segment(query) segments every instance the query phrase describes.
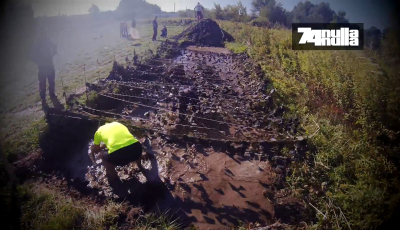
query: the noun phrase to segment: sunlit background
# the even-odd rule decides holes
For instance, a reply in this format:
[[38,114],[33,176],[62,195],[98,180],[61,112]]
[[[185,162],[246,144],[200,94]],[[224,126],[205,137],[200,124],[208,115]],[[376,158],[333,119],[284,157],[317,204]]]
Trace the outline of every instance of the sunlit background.
[[[390,17],[388,17],[392,9],[388,6],[391,4],[387,1],[373,0],[311,0],[312,3],[327,2],[331,5],[331,8],[337,12],[339,10],[343,10],[347,12],[350,22],[363,23],[368,27],[373,25],[382,28],[386,27],[389,23]],[[100,9],[102,11],[111,11],[116,9],[120,1],[121,0],[18,0],[22,2],[31,2],[35,17],[40,16],[53,16],[61,14],[71,15],[78,14],[87,14],[89,9],[92,4],[96,4]],[[159,5],[163,11],[169,12],[187,9],[193,9],[199,0],[146,0],[150,3]],[[199,2],[206,8],[212,8],[214,3],[218,3],[225,7],[228,4],[235,4],[239,1],[233,0],[203,0]],[[298,0],[277,0],[277,2],[281,3],[285,9],[290,10],[300,1]],[[250,13],[251,7],[251,0],[242,0],[242,2],[247,8]]]

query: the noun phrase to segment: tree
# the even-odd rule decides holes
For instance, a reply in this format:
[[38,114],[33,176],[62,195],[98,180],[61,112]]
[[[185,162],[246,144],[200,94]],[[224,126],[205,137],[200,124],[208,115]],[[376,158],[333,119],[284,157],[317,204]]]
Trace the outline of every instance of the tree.
[[337,13],[331,9],[329,3],[322,2],[316,5],[315,5],[308,1],[304,2],[299,2],[290,13],[287,14],[288,22],[299,23],[331,23],[329,22],[336,23],[348,23],[348,19],[345,18],[347,12],[341,11]]
[[222,19],[224,19],[223,14],[223,10],[220,4],[218,4],[214,3],[214,9],[212,10],[212,14],[213,18],[221,20]]
[[345,19],[346,13],[345,11],[340,11],[342,10],[338,11],[338,13],[333,16],[332,24],[333,23],[349,23],[348,19],[346,17]]
[[310,10],[310,15],[309,17],[317,21],[318,22],[328,23],[332,21],[335,14],[335,13],[330,7],[329,3],[322,2],[317,5],[314,5]]
[[100,10],[98,6],[94,4],[91,4],[93,5],[89,8],[88,12],[93,15],[100,13]]
[[274,4],[276,5],[271,5],[261,8],[260,13],[259,11],[259,16],[267,19],[267,21],[273,24],[278,23],[286,26],[287,24],[287,16],[286,11],[282,6],[282,4]]
[[376,50],[379,48],[380,44],[381,35],[381,31],[377,28],[373,26],[371,27],[365,31],[366,39],[365,37],[366,44],[374,50]]
[[239,1],[237,5],[238,11],[239,11],[239,15],[243,17],[243,16],[247,16],[247,8],[243,5],[241,1]]
[[276,1],[274,0],[253,0],[252,3],[252,10],[253,14],[259,14],[261,10],[262,9],[266,7],[268,8],[272,8],[276,5]]
[[161,8],[157,5],[148,3],[147,1],[143,0],[121,0],[116,10],[116,13],[120,19],[127,19],[131,20],[132,16],[135,15],[135,17],[148,16],[154,14],[159,14],[162,12]]

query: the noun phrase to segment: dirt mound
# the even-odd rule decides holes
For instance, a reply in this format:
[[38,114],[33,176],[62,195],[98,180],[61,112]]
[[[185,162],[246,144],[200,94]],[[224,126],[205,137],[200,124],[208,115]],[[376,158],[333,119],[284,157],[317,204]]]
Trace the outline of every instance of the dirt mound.
[[182,45],[193,45],[204,46],[223,47],[225,42],[231,42],[235,39],[229,34],[220,28],[218,24],[214,21],[210,19],[206,19],[196,24],[195,24],[184,31],[175,38],[187,40]]

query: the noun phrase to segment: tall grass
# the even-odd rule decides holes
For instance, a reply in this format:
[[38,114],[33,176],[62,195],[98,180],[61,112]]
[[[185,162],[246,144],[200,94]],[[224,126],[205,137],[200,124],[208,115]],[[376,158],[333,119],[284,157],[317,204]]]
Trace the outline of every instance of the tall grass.
[[[82,200],[71,198],[55,190],[51,190],[40,185],[34,185],[19,186],[18,191],[18,195],[21,199],[22,203],[21,210],[21,217],[20,221],[22,229],[58,230],[61,229],[119,229],[122,223],[126,229],[166,229],[171,230],[183,228],[178,219],[171,217],[171,213],[167,212],[162,212],[158,214],[152,213],[144,214],[140,208],[134,208],[125,203],[118,203],[110,201],[103,205],[88,205]],[[129,217],[126,219],[121,219],[121,217]]]
[[394,64],[398,59],[369,51],[294,51],[291,47],[291,31],[284,29],[272,29],[252,27],[244,24],[221,21],[220,26],[236,38],[235,45],[229,44],[237,50],[246,50],[254,60],[260,63],[265,73],[279,93],[277,104],[286,106],[289,110],[288,116],[296,116],[300,118],[309,140],[309,150],[305,161],[293,164],[293,172],[288,181],[298,195],[304,199],[311,209],[315,210],[320,221],[315,226],[333,228],[374,228],[394,218],[399,202],[400,195],[399,178],[399,153],[400,109],[400,79],[398,75],[400,67]]
[[96,207],[88,206],[81,202],[75,202],[70,198],[55,191],[44,188],[39,186],[35,188],[28,186],[19,187],[19,196],[22,202],[21,209],[21,218],[20,220],[22,229],[46,229],[50,230],[67,229],[108,229],[117,226],[118,215],[123,212],[126,208],[124,204],[119,204],[111,202],[103,206]]

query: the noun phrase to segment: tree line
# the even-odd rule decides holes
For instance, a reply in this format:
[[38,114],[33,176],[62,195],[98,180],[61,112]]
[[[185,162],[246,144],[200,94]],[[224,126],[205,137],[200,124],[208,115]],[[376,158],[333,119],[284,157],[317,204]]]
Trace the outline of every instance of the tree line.
[[[323,2],[316,4],[311,3],[310,1],[300,2],[290,11],[284,9],[281,3],[277,3],[276,0],[253,0],[251,4],[252,6],[249,12],[240,0],[235,6],[230,4],[223,7],[219,4],[215,3],[213,9],[205,9],[204,13],[205,17],[220,20],[227,20],[231,21],[249,23],[254,26],[265,27],[280,27],[291,28],[292,23],[349,23],[349,20],[346,16],[346,12],[341,10],[337,12],[331,9],[329,3]],[[381,30],[373,26],[364,30],[365,34],[365,45],[374,50],[378,50],[382,45],[382,40],[392,36],[389,34],[394,32],[393,28],[388,28]],[[194,17],[194,10],[186,10],[178,11],[180,17]]]
[[281,3],[277,3],[276,0],[253,0],[251,4],[252,6],[249,14],[246,7],[245,7],[240,0],[236,5],[228,5],[222,8],[220,4],[214,4],[214,8],[210,10],[210,17],[220,20],[227,20],[245,22],[250,22],[255,20],[262,21],[269,25],[279,24],[286,27],[290,27],[292,23],[348,23],[345,10],[336,12],[330,8],[329,3],[322,2],[318,4],[314,4],[309,1],[300,2],[290,11],[284,9]]

